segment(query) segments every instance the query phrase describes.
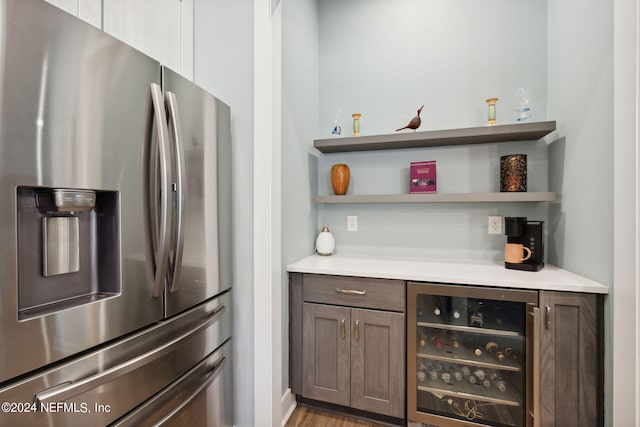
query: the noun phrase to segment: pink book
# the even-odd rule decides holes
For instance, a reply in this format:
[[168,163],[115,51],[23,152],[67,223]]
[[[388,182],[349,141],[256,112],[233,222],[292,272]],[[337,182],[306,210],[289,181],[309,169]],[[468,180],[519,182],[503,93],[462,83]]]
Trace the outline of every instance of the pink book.
[[436,194],[436,160],[432,161],[418,162],[412,162],[410,165],[410,194],[416,194],[420,193],[425,194]]

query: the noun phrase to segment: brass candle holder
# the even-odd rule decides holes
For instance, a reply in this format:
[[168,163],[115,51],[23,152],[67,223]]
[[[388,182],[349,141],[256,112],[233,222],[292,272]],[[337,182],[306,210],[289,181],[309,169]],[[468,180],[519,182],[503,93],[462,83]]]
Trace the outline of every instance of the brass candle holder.
[[490,98],[484,101],[488,104],[488,118],[487,125],[491,126],[495,124],[496,124],[496,109],[495,105],[498,101],[500,99],[496,98]]

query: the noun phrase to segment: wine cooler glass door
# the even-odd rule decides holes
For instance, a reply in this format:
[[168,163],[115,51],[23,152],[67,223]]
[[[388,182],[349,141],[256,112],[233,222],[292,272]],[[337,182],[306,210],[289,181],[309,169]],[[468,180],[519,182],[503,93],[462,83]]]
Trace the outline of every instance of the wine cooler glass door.
[[510,291],[460,286],[421,284],[409,284],[409,316],[408,335],[410,343],[416,350],[409,352],[408,369],[415,374],[409,376],[410,406],[415,402],[415,412],[421,419],[415,421],[432,421],[443,418],[457,420],[467,426],[469,422],[492,426],[526,426],[528,385],[527,377],[529,361],[527,339],[527,316],[536,304],[537,292]]

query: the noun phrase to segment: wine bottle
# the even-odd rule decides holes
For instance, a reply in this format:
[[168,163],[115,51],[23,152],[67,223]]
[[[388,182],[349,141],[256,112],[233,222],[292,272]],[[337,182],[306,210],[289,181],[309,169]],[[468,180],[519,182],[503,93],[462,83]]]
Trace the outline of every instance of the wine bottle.
[[441,375],[441,379],[447,384],[451,384],[451,374],[448,372],[443,372]]
[[503,352],[499,350],[499,348],[496,342],[492,341],[490,341],[485,345],[485,349],[490,353],[491,353],[501,362],[505,360],[505,356]]
[[502,392],[506,392],[506,384],[504,381],[500,380],[494,382],[494,386],[500,391]]
[[478,369],[473,372],[473,374],[481,381],[485,379],[485,373],[482,369]]

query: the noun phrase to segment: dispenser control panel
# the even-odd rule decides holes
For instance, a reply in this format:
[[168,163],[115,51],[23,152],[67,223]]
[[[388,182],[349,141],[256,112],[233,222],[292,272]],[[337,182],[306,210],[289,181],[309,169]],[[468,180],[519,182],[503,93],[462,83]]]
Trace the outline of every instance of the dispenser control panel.
[[60,189],[52,189],[38,192],[38,205],[41,210],[52,212],[84,212],[91,211],[96,206],[96,192],[92,190]]
[[95,207],[96,195],[95,191],[79,190],[75,190],[53,189],[52,193],[54,205],[61,211],[90,210]]

